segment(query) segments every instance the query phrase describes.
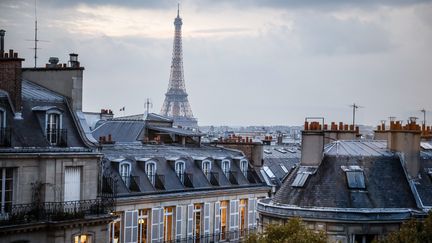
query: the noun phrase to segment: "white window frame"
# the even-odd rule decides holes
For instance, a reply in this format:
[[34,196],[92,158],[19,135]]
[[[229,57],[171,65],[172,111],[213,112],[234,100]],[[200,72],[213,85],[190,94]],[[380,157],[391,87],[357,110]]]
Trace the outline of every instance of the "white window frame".
[[0,215],[4,215],[6,212],[6,208],[5,210],[6,203],[5,199],[6,195],[6,171],[7,169],[11,169],[12,171],[12,197],[10,203],[13,204],[14,194],[14,186],[15,172],[13,168],[3,167],[4,168],[0,168],[0,176],[2,180],[1,181],[2,183],[0,184],[1,190],[1,195],[0,200],[1,198],[0,205]]
[[147,234],[145,237],[145,241],[148,242],[148,237],[150,232],[149,229],[149,225],[151,224],[149,216],[151,210],[149,209],[141,209],[139,210],[138,219],[138,238],[139,240],[143,238],[142,232],[143,230],[143,223],[145,219],[147,221],[146,230]]
[[186,164],[185,161],[181,160],[175,162],[175,172],[177,176],[180,180],[182,184],[184,183],[185,175],[185,168]]
[[221,161],[221,167],[222,171],[227,178],[229,177],[230,167],[230,163],[231,161],[227,159],[225,159]]
[[[165,222],[165,217],[171,216],[171,232],[167,232],[168,227],[169,226],[164,224],[163,229],[163,238],[164,240],[169,237],[167,236],[169,235],[171,239],[171,241],[174,241],[175,239],[174,230],[176,225],[175,224],[175,220],[176,222],[174,211],[175,213],[176,207],[174,206],[170,206],[168,207],[164,207],[163,214],[163,221],[161,222]],[[171,212],[168,212],[168,209],[171,209]],[[167,223],[169,223],[167,219]]]
[[[63,129],[62,114],[62,112],[57,110],[50,110],[45,113],[45,134],[48,141],[51,145],[56,145],[60,142],[58,141],[60,138],[60,130]],[[58,122],[59,122],[58,127],[57,134],[56,132],[57,140],[55,143],[51,142],[49,137],[48,134],[48,120],[50,115],[58,115],[59,119]]]
[[[119,172],[122,179],[128,188],[130,186],[131,176],[131,172],[132,166],[130,162],[121,162],[119,165]],[[127,166],[128,168],[127,170],[123,170],[123,166]]]
[[247,177],[248,165],[248,160],[244,159],[240,160],[240,169],[244,176]]
[[[152,185],[155,185],[155,181],[157,169],[157,165],[156,162],[152,161],[149,161],[145,163],[145,172],[148,178]],[[149,167],[152,163],[154,169],[153,173],[150,173],[149,168]]]
[[109,232],[110,236],[109,239],[113,239],[111,243],[116,243],[114,240],[115,228],[115,224],[118,223],[119,223],[119,228],[120,228],[118,241],[116,242],[118,243],[121,242],[123,230],[122,229],[123,226],[121,218],[122,217],[115,219],[109,223]]
[[[212,165],[211,161],[209,160],[203,160],[201,166],[201,168],[205,176],[209,179],[210,173],[211,173]],[[207,168],[203,165],[208,164],[208,167]],[[205,170],[206,169],[208,170]]]

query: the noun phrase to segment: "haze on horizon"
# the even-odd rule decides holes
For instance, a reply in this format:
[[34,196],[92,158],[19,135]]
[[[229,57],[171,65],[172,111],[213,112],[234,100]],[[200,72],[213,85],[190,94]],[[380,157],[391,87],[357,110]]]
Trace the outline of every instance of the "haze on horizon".
[[[186,0],[181,2],[180,13],[183,20],[183,52],[186,86],[193,112],[200,125],[301,125],[306,116],[324,116],[327,121],[351,122],[351,109],[349,105],[354,102],[364,107],[357,112],[357,123],[375,125],[382,120],[394,115],[399,120],[406,120],[410,116],[422,117],[421,108],[428,110],[427,120],[432,121],[431,83],[432,71],[432,1],[372,0],[290,1],[275,0],[201,1]],[[59,57],[61,63],[68,61],[68,53],[77,52],[84,68],[84,111],[98,111],[103,108],[111,109],[118,115],[124,115],[118,110],[125,105],[126,115],[143,113],[145,99],[150,98],[153,103],[152,112],[159,113],[168,84],[174,31],[173,21],[176,15],[177,1],[171,0],[128,1],[100,0],[38,0],[38,14],[39,39],[50,41],[40,43],[38,66],[44,66],[51,56]],[[20,56],[26,59],[24,66],[33,67],[33,44],[30,40],[34,38],[34,0],[1,0],[0,5],[0,29],[6,29],[5,48],[17,50]]]

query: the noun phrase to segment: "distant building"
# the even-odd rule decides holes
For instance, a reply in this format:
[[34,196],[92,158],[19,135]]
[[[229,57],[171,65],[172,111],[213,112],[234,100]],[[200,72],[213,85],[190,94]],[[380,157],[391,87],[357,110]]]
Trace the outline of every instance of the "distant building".
[[112,180],[112,183],[105,183],[116,196],[115,215],[119,217],[110,225],[110,242],[204,242],[237,241],[249,232],[255,230],[257,225],[256,200],[267,196],[269,188],[260,180],[252,159],[239,150],[227,149],[215,146],[205,146],[200,143],[201,134],[191,129],[184,129],[173,127],[173,119],[151,113],[144,116],[120,118],[104,121],[92,133],[102,144],[100,152],[104,155],[102,166],[104,182]]
[[179,9],[174,22],[175,28],[175,32],[173,48],[173,52],[170,76],[169,84],[167,93],[165,95],[165,99],[160,114],[172,118],[175,126],[194,128],[198,128],[197,121],[194,117],[188,99],[188,95],[186,92],[183,68],[182,39],[181,31],[182,21],[179,15]]
[[[113,201],[100,194],[98,177],[102,155],[93,151],[94,141],[86,131],[86,125],[81,112],[82,67],[77,66],[76,54],[72,54],[71,65],[57,64],[55,59],[45,68],[37,68],[25,69],[21,67],[23,59],[18,57],[17,53],[11,50],[7,53],[1,48],[0,53],[0,242],[107,242],[107,227],[113,217],[109,213],[113,207]],[[2,39],[1,47],[5,46]]]
[[[303,135],[300,165],[289,174],[274,198],[263,199],[258,202],[258,211],[260,215],[260,224],[264,227],[272,223],[283,223],[291,217],[301,217],[310,229],[317,230],[324,230],[331,240],[342,242],[371,242],[374,237],[378,237],[399,229],[401,223],[411,218],[424,217],[432,207],[432,146],[426,142],[420,143],[422,131],[413,119],[406,125],[392,122],[388,128],[383,127],[382,132],[386,132],[385,140],[339,140],[326,142],[325,136],[327,127],[315,122],[305,124]],[[338,133],[343,137],[351,135]]]

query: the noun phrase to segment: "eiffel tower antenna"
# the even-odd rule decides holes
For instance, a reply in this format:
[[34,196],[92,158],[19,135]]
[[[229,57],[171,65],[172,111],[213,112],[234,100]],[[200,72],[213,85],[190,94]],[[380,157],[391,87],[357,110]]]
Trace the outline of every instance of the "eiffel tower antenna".
[[194,128],[197,127],[197,121],[194,117],[188,100],[188,95],[186,92],[183,68],[182,47],[182,33],[181,28],[183,23],[179,13],[179,5],[178,3],[177,16],[174,21],[175,31],[174,35],[173,50],[171,68],[169,83],[168,89],[165,98],[160,114],[172,118],[174,121],[174,125]]

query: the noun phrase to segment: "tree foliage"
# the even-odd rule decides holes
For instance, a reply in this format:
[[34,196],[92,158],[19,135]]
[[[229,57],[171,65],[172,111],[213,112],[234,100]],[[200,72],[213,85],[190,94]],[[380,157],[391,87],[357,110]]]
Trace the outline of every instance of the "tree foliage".
[[288,221],[285,225],[274,224],[267,226],[265,232],[258,234],[252,234],[247,238],[246,242],[249,243],[326,243],[328,239],[324,231],[316,232],[307,228],[303,222],[298,218],[293,218]]
[[393,232],[388,235],[384,238],[380,240],[374,241],[380,243],[432,243],[432,211],[430,211],[427,217],[424,221],[421,221],[413,219],[402,224],[402,225],[399,231]]

